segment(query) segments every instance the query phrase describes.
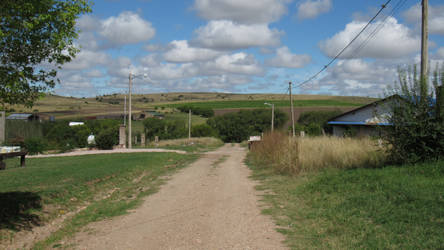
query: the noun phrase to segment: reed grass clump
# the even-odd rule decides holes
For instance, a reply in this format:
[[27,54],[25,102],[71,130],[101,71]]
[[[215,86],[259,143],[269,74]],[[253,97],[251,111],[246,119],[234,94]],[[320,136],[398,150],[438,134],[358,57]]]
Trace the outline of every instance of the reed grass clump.
[[260,167],[270,167],[279,172],[291,174],[297,174],[304,172],[318,171],[322,169],[329,168],[347,169],[354,168],[365,168],[378,167],[383,165],[386,159],[386,154],[383,149],[379,147],[377,142],[369,138],[342,138],[325,136],[300,138],[298,137],[293,138],[279,132],[273,133],[265,134],[262,141],[253,147],[251,155],[254,164]]

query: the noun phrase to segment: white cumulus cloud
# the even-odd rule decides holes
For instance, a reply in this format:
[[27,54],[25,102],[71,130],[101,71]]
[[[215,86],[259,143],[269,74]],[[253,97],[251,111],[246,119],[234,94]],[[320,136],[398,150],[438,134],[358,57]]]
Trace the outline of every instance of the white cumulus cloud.
[[193,41],[203,47],[222,50],[229,50],[244,49],[252,47],[273,46],[277,46],[280,42],[280,36],[284,33],[275,29],[271,29],[265,24],[255,24],[249,25],[241,24],[237,24],[231,21],[225,21],[212,21],[196,30],[196,39]]
[[264,73],[264,69],[260,65],[254,57],[255,56],[242,52],[228,55],[223,55],[217,58],[213,61],[207,62],[202,65],[201,69],[201,73],[205,75],[235,74],[252,75],[261,75]]
[[294,68],[299,68],[303,67],[309,63],[311,62],[311,57],[308,55],[302,55],[292,54],[288,47],[284,46],[285,47],[278,48],[276,51],[276,56],[273,58],[266,60],[266,64],[273,67]]
[[246,24],[269,23],[277,20],[283,15],[287,13],[287,9],[286,4],[292,1],[290,0],[196,0],[194,4],[194,8],[199,16],[207,20],[229,20]]
[[[375,23],[370,27],[342,54],[341,58],[357,58],[361,57],[372,58],[397,58],[409,55],[414,52],[418,51],[420,47],[420,37],[413,34],[408,27],[400,23],[393,17],[389,17],[384,25],[380,21]],[[347,24],[344,30],[336,34],[332,37],[320,43],[320,47],[323,53],[332,58],[347,45],[362,29],[366,24],[366,22],[354,21]],[[373,30],[377,28],[380,23],[382,25],[378,33],[366,43],[365,42],[366,39]],[[358,49],[362,43],[366,44],[365,46],[358,50]]]
[[104,37],[113,45],[121,46],[122,45],[133,44],[149,40],[155,36],[155,29],[153,28],[151,23],[145,20],[135,13],[127,11],[129,12],[123,12],[116,17],[110,17],[102,21],[101,22],[100,34]]
[[322,14],[327,12],[331,10],[332,5],[332,1],[330,0],[307,0],[299,5],[298,7],[297,14],[298,19],[302,20],[303,19],[311,19],[316,17]]
[[179,63],[199,61],[204,61],[212,59],[216,57],[221,54],[221,52],[205,48],[197,48],[189,46],[188,41],[184,40],[175,40],[170,43],[169,50],[164,53],[164,59],[169,62],[174,62]]
[[[444,35],[444,5],[437,5],[435,6],[429,5],[429,33],[434,34]],[[403,17],[410,23],[417,24],[420,28],[421,22],[422,8],[420,4],[416,4],[411,7],[403,13]]]

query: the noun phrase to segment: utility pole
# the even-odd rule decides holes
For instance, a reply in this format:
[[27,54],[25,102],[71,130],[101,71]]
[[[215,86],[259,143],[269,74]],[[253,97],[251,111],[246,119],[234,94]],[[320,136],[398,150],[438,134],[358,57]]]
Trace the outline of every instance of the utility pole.
[[289,84],[289,90],[290,100],[291,110],[292,126],[292,136],[295,137],[295,126],[294,111],[293,107],[292,90],[292,85],[291,87],[292,83],[290,81]]
[[188,126],[188,139],[191,140],[191,109],[189,109],[189,113]]
[[271,124],[271,131],[273,134],[274,128],[274,104],[272,104],[272,117],[271,121],[272,119]]
[[421,72],[420,81],[421,89],[420,87],[421,102],[425,102],[425,101],[427,94],[427,84],[428,66],[427,68],[428,60],[428,0],[422,0],[422,26],[421,49]]
[[126,109],[127,108],[126,105],[127,107],[126,101],[127,97],[126,99],[126,94],[124,97],[124,126],[126,126],[126,114],[127,116]]
[[128,135],[129,133],[128,140],[128,148],[131,149],[132,149],[132,126],[131,122],[132,118],[132,77],[133,79],[131,71],[129,74],[129,106],[128,111],[129,109],[128,122]]

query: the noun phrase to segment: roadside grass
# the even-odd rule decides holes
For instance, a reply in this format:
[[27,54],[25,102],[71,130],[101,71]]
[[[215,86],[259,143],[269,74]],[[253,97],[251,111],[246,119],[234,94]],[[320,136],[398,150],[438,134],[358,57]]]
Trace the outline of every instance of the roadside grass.
[[158,143],[152,142],[146,147],[151,148],[162,148],[167,149],[182,150],[191,153],[200,153],[205,152],[212,151],[224,145],[224,144],[220,139],[211,137],[201,137],[197,138],[193,136],[190,140],[187,138],[178,139],[164,140],[159,141]]
[[343,169],[329,168],[296,176],[284,175],[278,173],[271,168],[264,168],[256,165],[250,153],[246,161],[253,172],[252,178],[261,181],[257,188],[266,191],[263,200],[268,207],[262,213],[271,215],[278,226],[278,231],[286,235],[286,243],[293,249],[440,249],[444,244],[444,194],[444,161],[417,165],[393,166],[382,168],[367,168]]
[[379,167],[385,164],[387,156],[384,149],[378,146],[377,141],[367,138],[341,138],[330,136],[304,137],[291,137],[281,132],[265,133],[261,142],[254,144],[251,153],[251,157],[255,164],[264,168],[271,168],[280,173],[285,173],[295,175],[303,173],[315,172],[322,169],[331,168],[345,169],[360,168]]
[[8,159],[7,164],[7,169],[0,172],[0,200],[2,205],[0,209],[0,246],[11,240],[15,232],[22,230],[28,230],[35,226],[47,223],[55,218],[77,210],[81,207],[86,208],[64,222],[64,226],[45,240],[37,244],[34,248],[45,249],[52,246],[62,239],[75,233],[88,223],[110,217],[125,214],[127,210],[140,204],[142,197],[154,193],[163,182],[160,177],[171,173],[195,160],[198,156],[190,154],[183,155],[172,153],[133,153],[131,154],[94,155],[84,156],[28,159],[26,168],[18,167],[18,159]]
[[[264,103],[269,102],[273,103],[277,107],[289,107],[291,103],[287,100],[243,100],[241,101],[238,100],[234,101],[218,101],[196,102],[190,102],[185,104],[197,107],[216,109],[246,108],[265,108]],[[331,100],[328,99],[324,100],[316,99],[311,100],[294,100],[293,102],[296,107],[321,106],[362,106],[362,103],[349,101]],[[183,105],[183,102],[178,104],[170,104],[167,106],[176,107]]]

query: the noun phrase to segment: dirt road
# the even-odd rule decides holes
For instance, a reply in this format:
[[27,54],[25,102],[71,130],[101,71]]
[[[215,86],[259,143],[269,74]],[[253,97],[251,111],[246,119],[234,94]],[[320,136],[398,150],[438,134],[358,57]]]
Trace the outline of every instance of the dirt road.
[[200,159],[174,176],[161,189],[158,193],[148,197],[141,206],[128,215],[93,224],[85,231],[75,236],[73,240],[74,246],[79,249],[285,249],[282,243],[284,237],[275,231],[275,226],[269,217],[260,214],[260,204],[258,194],[254,188],[255,182],[248,178],[250,171],[242,162],[247,151],[237,145],[228,144],[217,150],[207,153]]

